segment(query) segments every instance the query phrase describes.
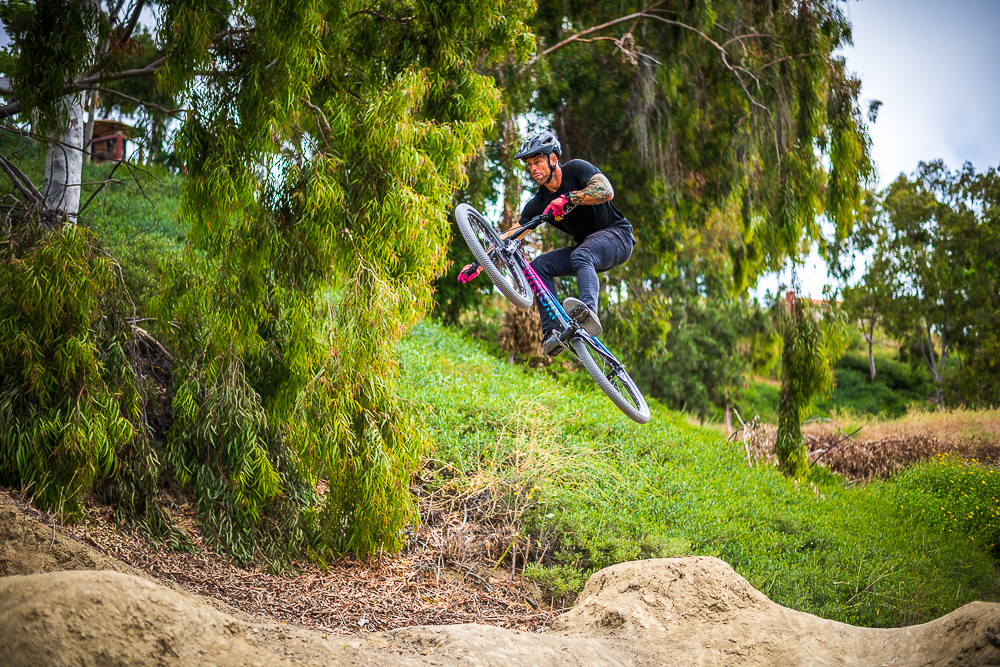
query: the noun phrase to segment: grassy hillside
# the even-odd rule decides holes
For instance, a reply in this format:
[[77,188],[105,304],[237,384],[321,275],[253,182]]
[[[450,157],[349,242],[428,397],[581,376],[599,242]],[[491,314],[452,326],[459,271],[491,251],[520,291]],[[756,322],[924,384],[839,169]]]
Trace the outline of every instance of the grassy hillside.
[[[875,356],[876,375],[875,382],[871,380],[867,352],[855,349],[847,352],[835,365],[836,385],[832,394],[816,399],[810,409],[810,417],[829,417],[837,413],[884,418],[897,418],[905,415],[910,407],[924,409],[932,407],[928,400],[935,390],[929,373],[921,367],[914,368],[884,353]],[[775,379],[750,377],[742,392],[736,407],[747,420],[758,413],[765,422],[776,423],[780,382]],[[721,419],[721,410],[715,419]]]
[[570,374],[555,380],[546,373],[506,364],[452,330],[427,322],[418,325],[400,349],[405,395],[420,408],[436,447],[430,455],[436,483],[470,505],[490,495],[505,497],[520,518],[523,532],[535,547],[528,560],[542,559],[551,570],[535,570],[537,576],[555,585],[575,586],[587,572],[626,559],[701,553],[723,558],[760,590],[781,604],[846,622],[876,627],[927,621],[974,599],[997,599],[996,545],[1000,539],[996,509],[1000,495],[1000,474],[940,458],[891,481],[854,488],[833,475],[817,473],[811,483],[794,483],[769,468],[748,468],[742,449],[713,431],[690,426],[681,416],[654,405],[652,423],[641,427],[628,421],[588,382]]

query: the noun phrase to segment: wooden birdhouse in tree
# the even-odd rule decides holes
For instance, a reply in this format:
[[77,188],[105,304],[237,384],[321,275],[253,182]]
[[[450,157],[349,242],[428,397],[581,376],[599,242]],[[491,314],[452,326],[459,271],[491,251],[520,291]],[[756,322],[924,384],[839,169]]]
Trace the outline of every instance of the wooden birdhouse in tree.
[[126,142],[130,139],[133,128],[125,123],[108,119],[94,120],[93,138],[90,143],[90,153],[96,163],[112,160],[122,160],[125,155]]

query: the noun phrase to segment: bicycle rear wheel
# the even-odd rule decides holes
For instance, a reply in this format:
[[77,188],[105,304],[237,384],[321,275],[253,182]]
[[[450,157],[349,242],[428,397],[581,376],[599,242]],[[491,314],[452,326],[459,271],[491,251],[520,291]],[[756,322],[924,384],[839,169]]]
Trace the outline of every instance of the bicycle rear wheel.
[[631,378],[617,360],[588,336],[582,336],[573,339],[570,343],[574,353],[601,389],[624,414],[637,423],[644,424],[650,420],[650,411],[641,393]]
[[[472,207],[463,203],[456,208],[455,216],[460,232],[479,264],[504,296],[516,306],[525,309],[530,308],[534,301],[534,295],[529,286],[526,278],[503,247],[504,241],[494,227],[477,211]],[[493,251],[486,252],[492,245]]]

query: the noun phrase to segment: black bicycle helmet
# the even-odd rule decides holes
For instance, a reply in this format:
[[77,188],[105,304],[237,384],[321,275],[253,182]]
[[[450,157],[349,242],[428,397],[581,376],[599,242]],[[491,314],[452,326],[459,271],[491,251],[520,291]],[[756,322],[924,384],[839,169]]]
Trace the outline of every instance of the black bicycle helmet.
[[554,152],[557,156],[561,156],[561,144],[556,134],[550,131],[546,131],[535,134],[522,144],[514,158],[518,160],[540,154],[550,154]]

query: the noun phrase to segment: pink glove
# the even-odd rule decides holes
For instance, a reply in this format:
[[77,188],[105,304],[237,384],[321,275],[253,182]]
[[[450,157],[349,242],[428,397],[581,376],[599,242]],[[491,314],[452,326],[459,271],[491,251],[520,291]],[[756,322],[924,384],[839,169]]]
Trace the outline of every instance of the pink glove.
[[544,209],[543,214],[552,213],[556,219],[561,219],[565,214],[565,208],[569,201],[565,195],[561,195],[555,199]]
[[458,276],[458,281],[463,284],[469,282],[478,276],[482,269],[481,267],[474,264],[470,264],[463,267]]

